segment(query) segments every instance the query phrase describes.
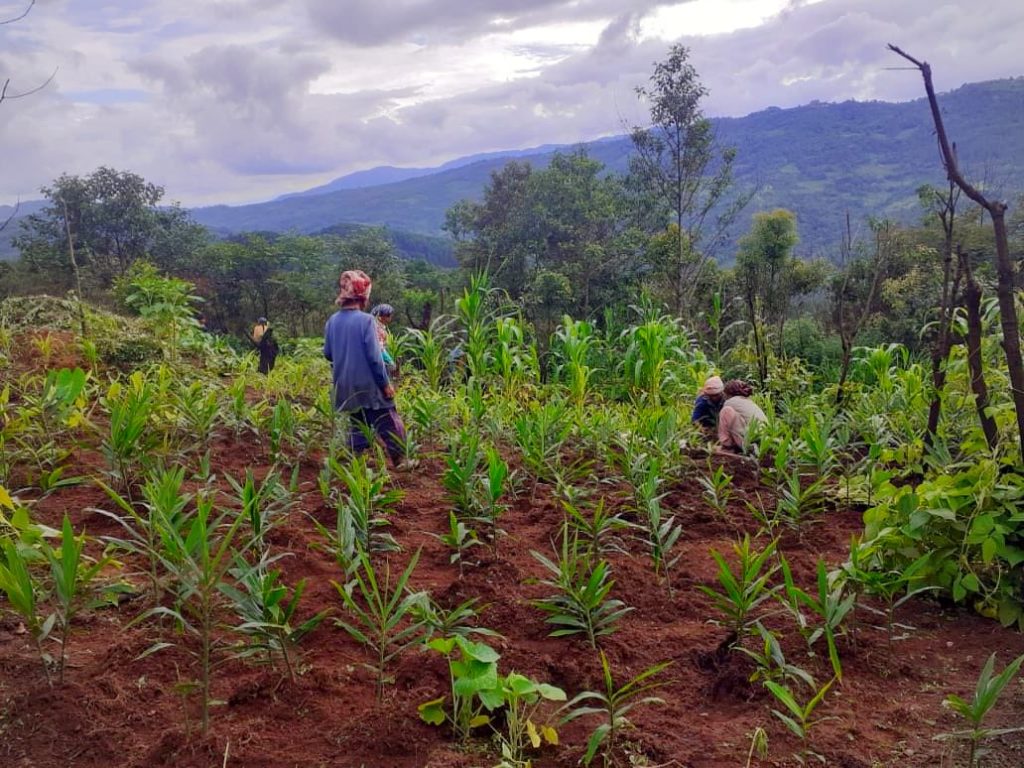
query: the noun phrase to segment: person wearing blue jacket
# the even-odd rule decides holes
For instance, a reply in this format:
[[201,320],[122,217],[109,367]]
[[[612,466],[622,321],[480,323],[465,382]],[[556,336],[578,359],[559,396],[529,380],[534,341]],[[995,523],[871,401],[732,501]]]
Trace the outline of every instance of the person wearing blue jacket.
[[349,447],[357,454],[370,449],[369,434],[374,433],[381,439],[391,460],[399,470],[411,469],[415,464],[408,460],[406,453],[406,432],[394,401],[395,392],[385,367],[375,319],[366,312],[372,286],[370,278],[360,270],[342,272],[339,282],[338,309],[328,320],[325,327],[324,355],[331,364],[335,408],[350,415]]
[[703,429],[707,435],[712,435],[717,428],[719,415],[725,402],[723,380],[718,376],[711,376],[705,381],[704,385],[699,391],[695,401],[691,421]]

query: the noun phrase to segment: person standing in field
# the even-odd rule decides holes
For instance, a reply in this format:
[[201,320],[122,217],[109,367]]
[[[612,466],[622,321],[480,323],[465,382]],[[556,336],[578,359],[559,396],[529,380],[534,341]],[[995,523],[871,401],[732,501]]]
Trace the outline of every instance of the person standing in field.
[[750,398],[753,392],[751,385],[740,380],[731,380],[724,385],[725,400],[718,418],[718,433],[720,447],[728,451],[739,453],[745,452],[749,428],[752,422],[764,423],[767,419],[761,408]]
[[258,369],[261,374],[268,374],[274,368],[279,350],[277,343],[273,336],[273,331],[265,317],[259,317],[253,329],[251,338],[259,354],[259,362]]
[[372,285],[370,278],[360,270],[342,272],[339,281],[338,310],[328,320],[325,327],[324,356],[331,363],[335,409],[348,414],[351,420],[349,446],[356,454],[370,449],[369,434],[374,433],[383,442],[390,459],[399,470],[412,469],[416,464],[406,456],[406,433],[394,401],[395,393],[385,366],[375,319],[365,311],[369,301]]
[[377,324],[378,339],[382,348],[382,354],[386,368],[390,376],[397,377],[398,369],[397,363],[389,350],[390,342],[390,332],[388,327],[394,318],[394,308],[389,304],[383,303],[374,307],[371,312]]

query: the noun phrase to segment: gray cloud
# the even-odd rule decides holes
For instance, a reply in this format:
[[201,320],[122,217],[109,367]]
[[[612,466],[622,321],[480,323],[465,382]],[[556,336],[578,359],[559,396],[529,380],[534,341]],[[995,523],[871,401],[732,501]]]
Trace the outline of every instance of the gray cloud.
[[414,35],[422,35],[420,39],[433,41],[459,39],[495,32],[557,22],[603,19],[627,11],[647,11],[659,6],[673,4],[670,0],[472,0],[353,0],[305,0],[309,17],[321,31],[346,43],[369,46],[407,39]]
[[[0,28],[0,80],[9,73],[18,85],[40,82],[59,64],[57,81],[40,95],[0,105],[1,202],[27,197],[62,172],[87,173],[102,163],[140,172],[188,203],[253,200],[318,184],[340,174],[378,164],[428,164],[470,153],[558,142],[572,143],[614,133],[644,118],[632,89],[647,80],[654,62],[666,55],[669,40],[641,37],[639,21],[660,2],[608,0],[484,0],[471,4],[451,0],[388,2],[306,0],[308,16],[267,0],[181,0],[179,4],[118,2],[87,23],[63,12],[77,3],[57,0],[42,2],[28,24]],[[705,110],[711,115],[739,115],[769,106],[792,106],[814,100],[917,98],[923,93],[918,73],[890,70],[902,64],[884,48],[891,41],[932,62],[938,87],[950,89],[964,82],[1023,74],[1019,51],[1024,22],[1017,0],[991,0],[981,14],[969,0],[827,0],[813,4],[793,1],[783,13],[759,26],[722,35],[686,38],[670,28],[664,35],[690,45],[692,60],[711,92]],[[593,44],[528,35],[533,24],[600,20],[604,30]],[[506,58],[524,61],[509,83],[472,70],[500,42]],[[146,95],[145,99],[99,99],[88,96],[105,89]],[[501,43],[495,20],[525,32]]]

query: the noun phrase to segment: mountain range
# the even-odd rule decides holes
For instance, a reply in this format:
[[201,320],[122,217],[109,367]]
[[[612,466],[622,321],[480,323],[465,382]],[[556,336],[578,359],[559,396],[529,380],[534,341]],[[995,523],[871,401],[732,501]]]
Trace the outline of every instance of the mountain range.
[[[839,239],[847,211],[856,221],[885,216],[909,223],[921,218],[915,190],[924,183],[944,183],[928,103],[923,99],[900,103],[874,102],[813,103],[789,109],[771,108],[739,118],[714,118],[720,142],[737,148],[735,176],[738,188],[759,190],[736,225],[736,237],[748,228],[750,214],[783,206],[796,212],[803,256],[830,255]],[[194,218],[220,236],[249,231],[292,231],[311,234],[363,225],[387,226],[404,256],[425,258],[440,264],[452,264],[451,249],[441,231],[446,209],[462,198],[479,199],[492,173],[514,158],[540,168],[547,165],[556,151],[570,151],[580,145],[611,172],[626,171],[632,146],[628,136],[617,136],[577,145],[553,145],[468,156],[431,168],[380,167],[349,174],[319,187],[256,204],[193,208]],[[1024,191],[1024,76],[964,85],[939,97],[948,133],[957,143],[961,165],[987,188],[1009,199]],[[416,247],[402,247],[401,240]]]

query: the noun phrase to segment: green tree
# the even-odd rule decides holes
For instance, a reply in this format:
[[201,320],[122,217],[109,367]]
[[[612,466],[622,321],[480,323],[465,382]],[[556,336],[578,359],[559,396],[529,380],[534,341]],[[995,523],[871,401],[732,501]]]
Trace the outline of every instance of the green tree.
[[800,262],[793,257],[792,252],[798,241],[795,215],[790,211],[779,209],[771,212],[755,214],[750,232],[741,239],[735,270],[747,312],[747,319],[751,327],[758,364],[758,374],[762,385],[767,380],[769,328],[777,328],[777,342],[781,345],[788,304],[793,291],[801,281],[803,268]]
[[148,182],[137,174],[101,167],[88,176],[61,175],[52,185],[40,190],[50,204],[40,212],[26,217],[21,223],[21,232],[13,241],[24,259],[33,269],[62,280],[71,268],[68,249],[69,230],[78,263],[102,289],[109,287],[115,278],[122,276],[136,260],[146,256],[167,269],[183,254],[199,248],[209,238],[204,229],[192,222],[187,213],[174,204],[169,207],[158,207],[164,196],[164,188]]
[[[576,316],[590,315],[596,307],[621,300],[630,282],[639,283],[642,272],[642,236],[630,223],[629,202],[621,179],[605,173],[605,167],[581,150],[569,153],[555,153],[548,167],[538,171],[515,161],[494,174],[480,204],[461,202],[449,210],[446,228],[457,240],[457,252],[465,271],[472,275],[486,271],[492,284],[529,309],[531,319],[560,317],[561,311],[545,306],[545,299],[557,285],[558,306]],[[562,287],[568,284],[568,294],[563,295]]]
[[648,189],[674,227],[668,234],[675,242],[674,249],[657,251],[661,259],[653,266],[671,285],[672,306],[679,316],[690,307],[701,273],[727,236],[727,230],[751,197],[745,194],[730,199],[735,149],[718,147],[714,128],[701,110],[701,101],[708,94],[689,58],[689,51],[684,45],[672,45],[666,60],[656,63],[649,87],[637,87],[636,94],[650,105],[650,126],[633,128],[632,137],[635,154],[631,159],[631,174],[639,185]]

